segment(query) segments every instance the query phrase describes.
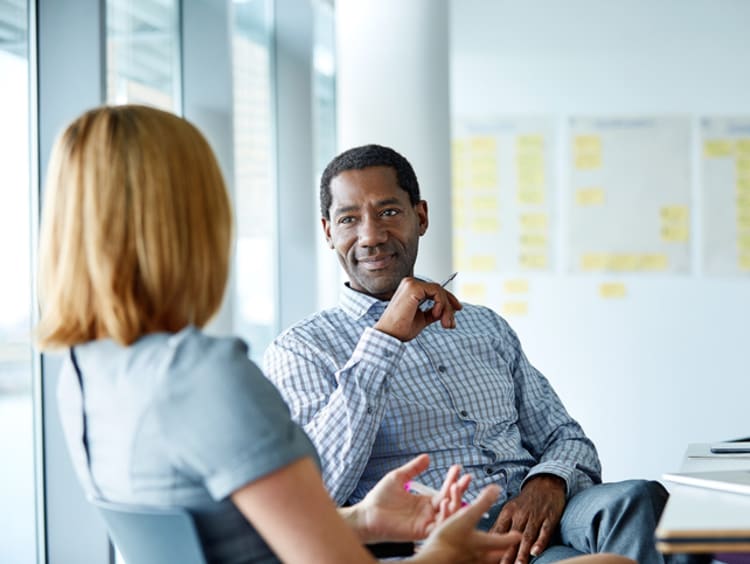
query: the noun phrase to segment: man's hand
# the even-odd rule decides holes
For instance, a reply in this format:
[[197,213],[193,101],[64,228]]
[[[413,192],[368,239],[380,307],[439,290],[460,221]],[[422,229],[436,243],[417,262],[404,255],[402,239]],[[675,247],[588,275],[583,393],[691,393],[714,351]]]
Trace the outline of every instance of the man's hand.
[[566,484],[561,478],[548,474],[541,474],[528,480],[518,495],[505,504],[491,530],[492,532],[503,533],[514,530],[522,532],[522,539],[519,546],[508,549],[502,559],[500,564],[525,563],[529,562],[529,554],[537,556],[547,548],[551,537],[560,521],[566,502]]
[[407,541],[423,539],[437,526],[461,508],[462,498],[468,487],[471,478],[468,474],[461,476],[460,466],[454,465],[449,470],[440,492],[433,496],[417,495],[406,491],[405,485],[428,467],[430,458],[424,454],[385,475],[367,495],[362,501],[351,508],[356,512],[355,518],[351,520],[353,526],[359,533],[363,541],[367,543],[386,541]]
[[[409,277],[402,280],[379,321],[375,324],[374,328],[406,342],[414,338],[428,325],[436,321],[440,320],[442,326],[447,329],[455,327],[455,312],[463,308],[457,298],[437,283],[428,282]],[[426,311],[422,311],[419,306],[421,302],[426,299],[434,300],[434,306]]]

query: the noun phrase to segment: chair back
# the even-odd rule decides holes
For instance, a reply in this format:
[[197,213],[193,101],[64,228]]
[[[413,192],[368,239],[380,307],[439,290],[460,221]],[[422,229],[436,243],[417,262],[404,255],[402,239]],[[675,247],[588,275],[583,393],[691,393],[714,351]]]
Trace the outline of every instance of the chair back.
[[189,512],[180,508],[156,508],[118,503],[92,498],[91,503],[98,509],[105,521],[112,540],[127,564],[162,564],[172,562],[178,562],[182,564],[206,564],[206,560],[201,542],[193,519]]

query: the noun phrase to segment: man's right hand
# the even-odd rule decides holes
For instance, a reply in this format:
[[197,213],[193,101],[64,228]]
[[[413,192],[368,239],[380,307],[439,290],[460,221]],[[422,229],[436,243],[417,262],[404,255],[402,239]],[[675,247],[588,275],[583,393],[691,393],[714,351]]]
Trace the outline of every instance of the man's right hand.
[[[375,324],[374,328],[405,342],[409,341],[414,338],[428,325],[436,321],[440,320],[442,327],[448,329],[455,328],[455,312],[463,308],[455,296],[437,283],[428,282],[411,277],[406,277],[400,283],[379,321]],[[422,311],[419,306],[421,302],[426,299],[434,301],[433,307],[426,311]]]

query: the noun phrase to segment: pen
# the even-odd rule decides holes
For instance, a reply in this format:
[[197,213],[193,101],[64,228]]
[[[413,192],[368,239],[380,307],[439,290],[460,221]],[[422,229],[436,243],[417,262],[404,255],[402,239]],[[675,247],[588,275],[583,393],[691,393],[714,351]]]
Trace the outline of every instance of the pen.
[[[404,484],[404,489],[409,492],[421,495],[430,496],[434,496],[440,493],[439,491],[426,485],[421,483],[414,480],[410,480]],[[461,503],[462,507],[469,504],[465,501],[463,499]],[[485,518],[489,518],[489,513],[484,513],[483,516]]]
[[[441,287],[444,288],[457,276],[458,272],[454,272],[443,282],[441,283]],[[422,305],[429,300],[431,299],[429,298],[424,298],[419,301],[418,306],[421,308]]]

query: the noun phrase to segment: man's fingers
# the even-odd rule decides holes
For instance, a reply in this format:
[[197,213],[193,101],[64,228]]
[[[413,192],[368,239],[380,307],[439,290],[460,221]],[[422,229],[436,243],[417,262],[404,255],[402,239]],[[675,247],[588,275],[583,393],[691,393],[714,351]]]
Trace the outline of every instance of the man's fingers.
[[554,528],[548,520],[545,520],[539,530],[538,537],[536,541],[533,545],[530,551],[531,556],[537,556],[545,550],[549,544],[552,534]]
[[531,521],[528,521],[522,535],[521,541],[519,545],[515,559],[516,563],[524,563],[528,562],[531,548],[538,538],[538,526]]
[[514,531],[500,535],[500,534],[487,533],[479,531],[472,531],[473,539],[473,545],[482,550],[498,550],[498,551],[512,547],[520,541],[521,535],[516,531]]

